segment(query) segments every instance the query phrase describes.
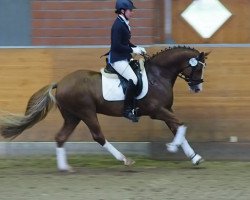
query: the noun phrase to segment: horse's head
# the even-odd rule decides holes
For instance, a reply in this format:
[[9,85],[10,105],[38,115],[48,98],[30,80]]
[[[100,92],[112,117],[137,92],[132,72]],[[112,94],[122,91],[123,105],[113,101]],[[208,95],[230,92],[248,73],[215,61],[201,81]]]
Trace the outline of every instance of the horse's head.
[[148,65],[157,69],[157,73],[154,72],[154,74],[158,74],[160,76],[164,76],[171,80],[173,85],[177,76],[185,80],[188,84],[191,91],[197,93],[202,91],[203,75],[206,64],[205,61],[209,53],[200,52],[196,49],[184,46],[174,46],[176,47],[171,47],[167,49],[163,50],[152,56],[144,56],[145,60],[149,63]]
[[202,91],[202,87],[204,70],[206,65],[205,60],[210,52],[206,53],[202,52],[194,56],[187,58],[189,59],[188,61],[184,63],[184,68],[183,66],[182,70],[178,76],[185,80],[188,83],[190,90],[191,91],[195,93],[201,92]]

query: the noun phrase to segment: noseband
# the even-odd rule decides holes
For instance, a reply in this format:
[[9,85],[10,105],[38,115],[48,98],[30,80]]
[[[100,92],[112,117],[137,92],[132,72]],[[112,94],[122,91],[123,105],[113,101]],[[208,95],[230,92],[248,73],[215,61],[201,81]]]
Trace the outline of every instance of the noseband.
[[[197,85],[204,82],[203,79],[199,79],[197,80],[193,79],[193,75],[195,71],[199,65],[200,64],[202,64],[202,68],[203,68],[207,65],[206,64],[200,61],[195,58],[191,58],[189,61],[189,63],[178,76],[187,82],[190,87],[196,85]],[[183,73],[184,70],[188,68],[190,68],[191,66],[191,74],[190,72],[189,76],[185,76]]]

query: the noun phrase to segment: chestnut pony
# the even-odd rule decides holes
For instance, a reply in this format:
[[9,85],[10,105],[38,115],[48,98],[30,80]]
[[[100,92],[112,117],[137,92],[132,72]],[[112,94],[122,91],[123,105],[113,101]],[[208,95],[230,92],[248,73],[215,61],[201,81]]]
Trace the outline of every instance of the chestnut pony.
[[[63,146],[81,120],[88,126],[94,140],[113,155],[116,159],[122,161],[126,165],[132,165],[134,161],[126,157],[120,152],[110,143],[106,140],[98,121],[97,113],[118,117],[123,117],[123,101],[105,101],[102,94],[102,82],[101,73],[87,70],[79,70],[67,75],[61,81],[46,86],[38,91],[30,98],[24,115],[20,115],[12,114],[2,117],[0,121],[1,135],[6,138],[14,138],[46,117],[51,108],[56,105],[59,109],[64,119],[64,123],[61,129],[57,134],[55,138],[57,145],[56,154],[57,152],[57,166],[59,170],[71,171],[71,168],[67,161],[66,153]],[[202,91],[203,74],[206,58],[209,53],[200,52],[196,49],[184,46],[179,46],[166,49],[152,56],[144,55],[145,60],[144,64],[148,80],[148,92],[145,97],[137,101],[138,111],[138,116],[148,116],[153,119],[161,120],[165,122],[175,136],[172,142],[166,145],[169,152],[176,152],[180,146],[186,155],[191,160],[193,164],[198,164],[203,161],[202,157],[194,152],[185,137],[186,127],[183,123],[179,121],[171,109],[173,102],[173,88],[178,75],[188,83],[190,90],[196,93]],[[55,89],[55,95],[51,92]]]

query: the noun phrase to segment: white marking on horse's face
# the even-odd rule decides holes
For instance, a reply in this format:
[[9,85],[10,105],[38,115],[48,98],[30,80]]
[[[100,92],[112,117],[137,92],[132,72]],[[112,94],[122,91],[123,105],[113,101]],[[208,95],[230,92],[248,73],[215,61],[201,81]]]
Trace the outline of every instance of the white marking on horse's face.
[[203,89],[203,83],[200,83],[198,86],[198,87],[200,91],[201,93]]
[[[200,84],[192,86],[189,87],[190,91],[193,93],[197,93],[202,92],[203,88],[203,83],[200,83]],[[202,72],[201,75],[201,79],[203,79],[204,75],[205,64],[200,62],[202,64],[203,64]]]
[[192,86],[189,87],[190,92],[193,93],[197,93],[201,92],[203,88],[202,87],[202,83],[200,83],[200,84]]

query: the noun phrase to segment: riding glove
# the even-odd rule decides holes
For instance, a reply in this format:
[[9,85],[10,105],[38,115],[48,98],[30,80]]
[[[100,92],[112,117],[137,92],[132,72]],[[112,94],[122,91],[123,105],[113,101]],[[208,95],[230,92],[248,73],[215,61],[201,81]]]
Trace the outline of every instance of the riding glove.
[[145,48],[137,46],[136,47],[132,47],[133,53],[141,55],[145,53],[146,53],[146,52]]
[[137,46],[141,49],[142,53],[146,54],[147,53],[144,47]]

